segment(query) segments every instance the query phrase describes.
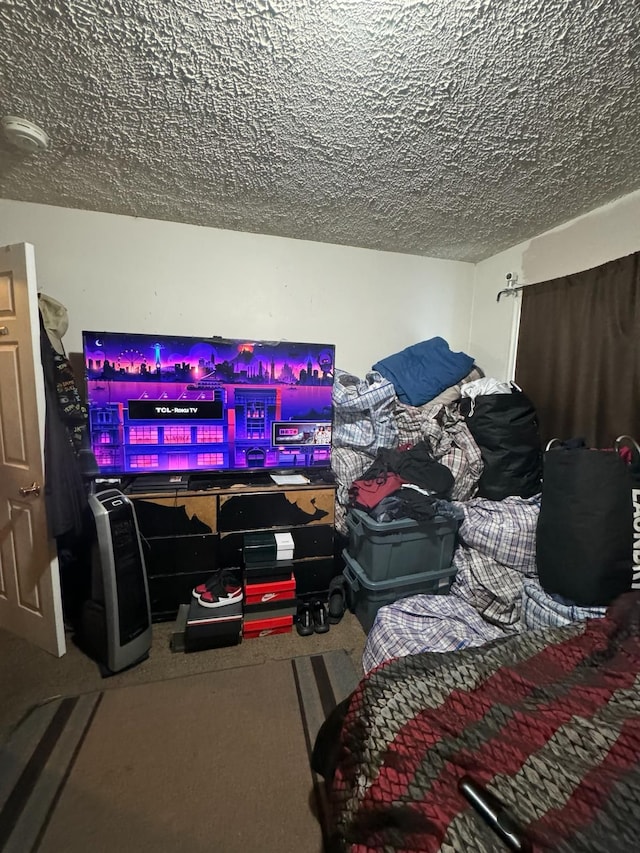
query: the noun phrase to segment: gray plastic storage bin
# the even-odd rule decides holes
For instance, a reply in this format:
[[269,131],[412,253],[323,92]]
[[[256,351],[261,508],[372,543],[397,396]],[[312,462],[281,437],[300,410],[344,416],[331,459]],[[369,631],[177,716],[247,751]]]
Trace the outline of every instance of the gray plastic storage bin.
[[452,562],[458,526],[458,521],[438,516],[422,523],[410,518],[378,523],[365,512],[357,509],[350,509],[345,519],[349,532],[349,556],[357,561],[370,580],[377,582],[430,571],[438,571],[450,566]]
[[450,566],[424,572],[377,582],[371,580],[358,562],[352,558],[345,548],[342,553],[345,563],[343,573],[348,585],[348,595],[350,607],[360,622],[364,630],[368,633],[380,608],[402,598],[420,594],[448,594],[456,573],[455,567]]

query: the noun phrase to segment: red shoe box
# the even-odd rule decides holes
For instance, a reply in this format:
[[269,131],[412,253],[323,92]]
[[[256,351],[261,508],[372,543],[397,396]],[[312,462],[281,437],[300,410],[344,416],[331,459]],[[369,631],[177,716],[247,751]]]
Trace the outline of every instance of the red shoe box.
[[292,632],[293,622],[293,614],[289,615],[279,616],[249,620],[245,620],[243,627],[243,638],[246,639],[258,638],[274,634],[284,634]]
[[245,611],[249,608],[256,605],[272,604],[277,602],[293,600],[296,596],[296,586],[295,577],[293,573],[285,580],[255,583],[245,583],[244,595]]

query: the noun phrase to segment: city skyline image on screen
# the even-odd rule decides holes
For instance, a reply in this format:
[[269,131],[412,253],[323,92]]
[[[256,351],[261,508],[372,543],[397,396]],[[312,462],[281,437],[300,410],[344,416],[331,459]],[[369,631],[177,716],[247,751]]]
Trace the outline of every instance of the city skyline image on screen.
[[298,469],[330,466],[332,411],[331,399],[336,347],[330,344],[138,334],[114,332],[83,331],[83,347],[91,445],[102,475],[141,475],[147,473],[188,473],[261,469]]

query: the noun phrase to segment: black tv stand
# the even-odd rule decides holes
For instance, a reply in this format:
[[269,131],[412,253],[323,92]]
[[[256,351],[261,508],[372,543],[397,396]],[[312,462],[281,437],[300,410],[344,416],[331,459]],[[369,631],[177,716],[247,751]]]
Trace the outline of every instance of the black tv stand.
[[272,481],[269,470],[236,472],[199,472],[188,490],[170,492],[147,489],[131,495],[142,540],[149,585],[153,621],[174,619],[180,605],[191,600],[193,588],[209,579],[216,569],[242,566],[244,536],[246,532],[271,531],[291,532],[294,542],[293,568],[298,596],[324,596],[335,573],[334,555],[335,485],[316,479],[320,471],[310,472],[315,482],[279,486]]

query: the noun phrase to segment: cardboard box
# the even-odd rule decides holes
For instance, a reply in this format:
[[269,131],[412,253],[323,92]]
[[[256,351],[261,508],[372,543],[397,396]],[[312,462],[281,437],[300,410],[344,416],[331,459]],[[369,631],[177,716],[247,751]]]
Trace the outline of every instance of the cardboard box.
[[190,604],[182,604],[179,607],[177,616],[173,628],[170,640],[170,648],[172,652],[185,652],[185,633]]
[[278,561],[285,560],[292,560],[294,556],[294,544],[293,537],[291,532],[279,532],[273,534],[276,541],[276,558]]
[[243,556],[245,564],[260,563],[293,559],[294,547],[292,534],[287,532],[259,531],[245,534],[243,542]]
[[184,649],[188,652],[239,644],[241,639],[243,619],[242,601],[215,608],[204,607],[194,598],[189,606],[184,633]]
[[283,616],[277,615],[266,618],[262,618],[253,620],[245,620],[243,628],[243,637],[246,639],[258,638],[274,634],[292,633],[294,615],[287,615]]
[[290,577],[294,569],[294,565],[292,561],[278,561],[272,560],[270,561],[251,563],[245,564],[245,583],[250,584],[269,581],[273,582],[285,580]]
[[272,580],[253,582],[246,581],[244,593],[245,609],[253,605],[258,605],[279,602],[284,600],[291,601],[295,600],[296,592],[296,586],[295,577],[292,572],[286,579],[278,580]]
[[255,621],[256,619],[267,618],[268,613],[273,616],[295,615],[298,609],[299,601],[295,598],[293,599],[262,603],[250,605],[245,605],[244,614],[244,622]]

